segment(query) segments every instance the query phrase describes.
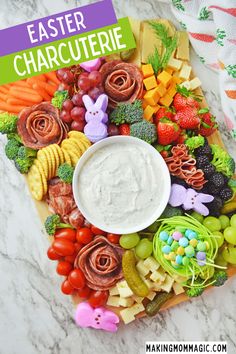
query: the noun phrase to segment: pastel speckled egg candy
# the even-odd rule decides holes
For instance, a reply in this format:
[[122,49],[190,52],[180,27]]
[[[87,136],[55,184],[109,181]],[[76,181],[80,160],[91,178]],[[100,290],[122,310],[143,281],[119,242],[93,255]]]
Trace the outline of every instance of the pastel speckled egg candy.
[[201,242],[203,241],[199,242],[197,246],[197,250],[202,252],[206,251],[206,246],[205,242]]
[[167,244],[171,246],[173,242],[173,237],[169,236],[168,241],[167,239]]
[[183,247],[187,247],[189,243],[188,239],[186,237],[182,237],[179,241],[179,245]]
[[179,241],[183,236],[183,234],[181,232],[177,231],[175,231],[172,235],[173,239],[177,241]]
[[165,254],[169,254],[171,251],[171,247],[169,245],[165,245],[162,249],[162,252]]
[[177,254],[178,255],[183,256],[185,254],[185,250],[184,247],[179,246],[176,252]]
[[184,266],[188,266],[190,261],[188,257],[187,258],[186,256],[182,258],[182,263]]
[[172,251],[176,251],[178,249],[179,245],[177,241],[173,241],[173,243],[171,245],[171,249]]
[[177,255],[175,260],[177,264],[182,265],[182,263],[183,257],[181,255]]
[[185,236],[190,240],[196,238],[197,238],[197,233],[195,231],[188,229],[187,231],[186,229]]
[[169,234],[165,231],[161,231],[159,235],[160,240],[164,241],[164,242],[168,240],[169,236]]
[[189,246],[185,248],[185,253],[187,257],[192,258],[195,254],[194,248],[190,245]]
[[189,244],[195,248],[197,246],[198,242],[198,241],[194,238],[190,240],[189,243]]
[[206,258],[206,253],[204,252],[197,252],[196,257],[198,260],[205,260]]

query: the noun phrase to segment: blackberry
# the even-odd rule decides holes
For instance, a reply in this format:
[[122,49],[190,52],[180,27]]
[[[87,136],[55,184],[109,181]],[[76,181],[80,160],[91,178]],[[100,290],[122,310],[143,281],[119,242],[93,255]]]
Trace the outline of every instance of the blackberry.
[[214,196],[217,195],[219,195],[220,189],[216,187],[213,183],[208,183],[207,186],[208,189],[208,193]]
[[233,196],[233,192],[231,188],[227,187],[226,187],[222,189],[221,190],[219,193],[219,195],[223,201],[227,201],[231,199]]
[[177,177],[173,176],[171,176],[171,179],[172,185],[173,183],[178,184],[186,188],[188,188],[188,187],[187,183],[183,180]]
[[216,170],[214,165],[210,164],[208,165],[207,165],[203,167],[202,166],[202,171],[203,171],[206,178],[209,178]]
[[210,177],[209,182],[214,184],[216,188],[221,188],[225,185],[225,181],[224,176],[223,174],[219,172],[216,172]]
[[201,156],[207,156],[209,160],[212,160],[212,151],[210,146],[208,145],[203,145],[205,146],[201,146],[194,150],[194,153],[195,155],[200,157]]
[[204,187],[199,191],[200,193],[209,194],[209,193],[208,189],[206,185],[204,185]]
[[212,202],[207,204],[207,208],[209,209],[209,215],[213,216],[218,217],[221,215],[220,211],[223,205],[223,203],[220,197],[216,196],[215,196],[213,201]]
[[200,156],[196,158],[196,163],[198,168],[201,168],[210,164],[210,162],[207,156],[203,155],[204,156]]

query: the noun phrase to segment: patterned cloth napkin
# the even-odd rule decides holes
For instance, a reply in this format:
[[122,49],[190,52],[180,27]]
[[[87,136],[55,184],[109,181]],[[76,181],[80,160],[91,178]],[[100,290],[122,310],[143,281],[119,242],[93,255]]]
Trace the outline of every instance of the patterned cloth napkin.
[[[226,126],[236,141],[236,0],[172,0],[172,9],[175,16],[182,26],[189,34],[189,38],[194,49],[202,62],[210,68],[219,72],[219,82],[222,105]],[[170,2],[165,0],[162,2]]]

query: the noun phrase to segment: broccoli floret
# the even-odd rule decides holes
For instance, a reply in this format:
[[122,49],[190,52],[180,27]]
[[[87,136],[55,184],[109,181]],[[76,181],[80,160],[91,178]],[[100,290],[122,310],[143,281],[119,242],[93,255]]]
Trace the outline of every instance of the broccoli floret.
[[70,184],[72,183],[73,176],[74,170],[74,168],[68,164],[67,163],[63,163],[65,164],[60,165],[57,171],[57,174],[60,179],[64,182]]
[[161,216],[160,215],[160,219],[165,218],[169,218],[175,216],[182,216],[184,214],[182,209],[177,207],[173,207],[168,204],[165,209]]
[[125,123],[131,124],[142,121],[143,117],[143,115],[142,102],[139,100],[137,100],[133,103],[122,103],[118,104],[116,108],[114,110],[110,115],[110,121],[115,124],[118,125]]
[[235,162],[233,158],[222,148],[218,145],[212,144],[211,147],[213,155],[213,158],[211,162],[215,167],[218,172],[222,172],[224,174],[228,177],[232,177],[235,171]]
[[14,139],[15,140],[19,142],[21,144],[22,144],[22,140],[20,136],[16,133],[8,133],[7,135],[7,139],[10,140]]
[[13,160],[17,158],[19,150],[21,146],[21,145],[17,140],[13,139],[12,139],[8,141],[5,147],[5,153],[8,158],[8,159]]
[[0,116],[0,133],[4,134],[15,133],[17,128],[17,123],[18,117],[15,115],[14,115],[7,113],[1,113]]
[[187,146],[190,151],[194,151],[197,148],[204,145],[205,141],[203,136],[199,135],[200,136],[194,136],[190,138],[189,138],[185,141],[185,145]]
[[34,150],[30,148],[23,146],[21,146],[18,152],[18,157],[22,159],[32,159],[36,158],[37,154],[37,150]]
[[213,285],[219,287],[217,286],[221,286],[225,284],[224,283],[227,281],[228,277],[228,276],[226,272],[227,271],[221,270],[214,272],[213,280],[215,281]]
[[203,292],[204,291],[204,287],[202,286],[203,282],[202,280],[198,278],[194,281],[194,285],[190,288],[189,287],[186,291],[187,296],[192,297],[196,297],[200,296]]
[[18,157],[13,161],[15,161],[15,165],[18,171],[22,174],[26,174],[29,170],[33,163],[33,159],[25,158],[24,159],[19,157]]
[[56,231],[57,228],[74,228],[69,224],[61,223],[60,216],[56,214],[54,214],[49,216],[48,216],[45,221],[44,225],[47,233],[49,234],[47,235],[54,235]]
[[67,90],[63,90],[65,91],[56,91],[54,95],[54,96],[51,101],[52,105],[59,109],[60,111],[62,108],[63,102],[70,97],[69,96],[69,95]]
[[154,143],[157,139],[157,136],[156,127],[154,124],[150,123],[145,120],[142,121],[137,123],[132,124],[130,130],[130,135],[132,136],[143,140],[150,144]]

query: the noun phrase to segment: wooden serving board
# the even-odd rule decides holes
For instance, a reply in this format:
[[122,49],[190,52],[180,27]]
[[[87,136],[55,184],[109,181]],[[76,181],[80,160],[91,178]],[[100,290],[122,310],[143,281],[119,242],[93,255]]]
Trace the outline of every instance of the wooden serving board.
[[[142,45],[146,44],[142,39],[142,23],[137,20],[132,20],[133,30],[137,42],[137,36],[140,35],[140,37],[137,44],[137,48],[134,54],[132,62],[140,65],[142,59],[141,51]],[[50,215],[46,201],[37,201],[33,199],[40,218],[43,224],[48,215]],[[168,301],[164,305],[161,310],[164,310],[175,306],[190,299],[184,294],[176,295]],[[210,144],[217,144],[222,147],[225,148],[221,137],[219,131],[217,131],[208,138]],[[201,107],[204,108],[208,107],[208,106],[201,88],[196,90],[196,94],[201,95],[202,97]],[[230,266],[228,269],[228,273],[229,277],[233,277],[236,273],[236,267]],[[120,308],[108,306],[107,307],[111,310],[119,315],[120,310],[125,308]],[[82,301],[78,296],[73,296],[73,301],[75,305]],[[170,30],[172,33],[174,26],[168,21],[163,19],[162,21],[166,24],[169,23],[168,26],[170,26]],[[140,318],[146,316],[145,312],[138,314],[137,318]],[[53,239],[53,237],[49,237],[50,243]],[[29,187],[28,181],[26,176],[26,182]],[[192,72],[192,78],[195,77]],[[211,287],[207,288],[210,289]]]

